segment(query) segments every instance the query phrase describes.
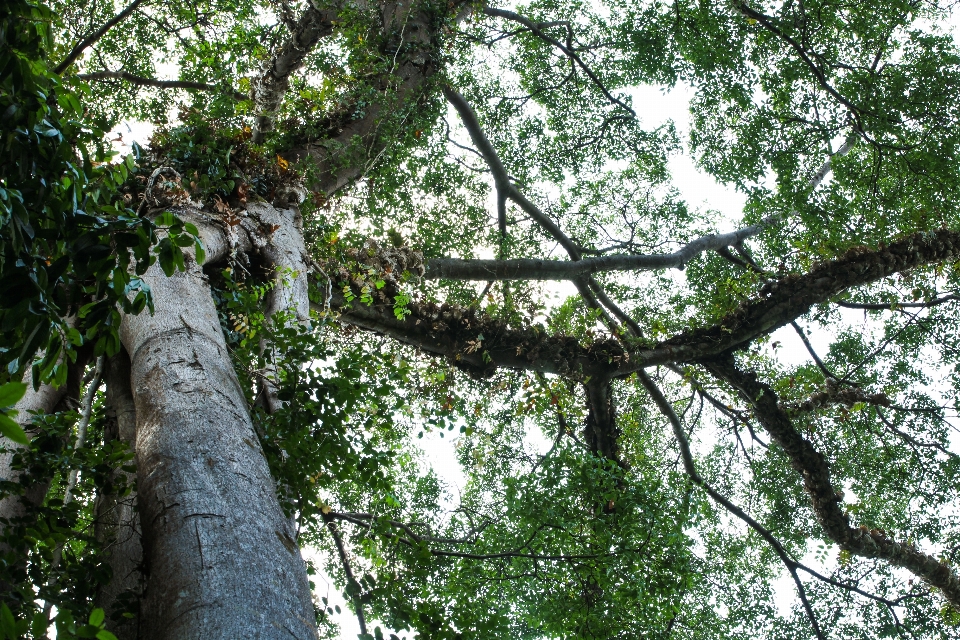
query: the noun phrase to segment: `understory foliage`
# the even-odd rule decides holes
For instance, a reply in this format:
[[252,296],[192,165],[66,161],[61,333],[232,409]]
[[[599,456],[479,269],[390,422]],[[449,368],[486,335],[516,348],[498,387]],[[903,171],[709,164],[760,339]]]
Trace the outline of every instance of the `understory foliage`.
[[[536,0],[522,4],[419,1],[402,21],[404,3],[220,0],[119,5],[101,0],[8,0],[0,8],[0,423],[4,447],[30,443],[12,459],[19,481],[0,480],[0,498],[21,496],[38,481],[51,483],[43,502],[17,521],[0,522],[0,638],[111,638],[113,625],[140,612],[133,592],[108,607],[100,600],[111,576],[110,540],[98,530],[98,503],[135,496],[136,451],[117,438],[98,367],[123,354],[118,331],[124,314],[152,313],[151,289],[139,278],[157,260],[167,275],[202,263],[234,367],[282,505],[308,554],[318,634],[337,639],[360,618],[369,638],[691,638],[956,638],[960,632],[960,599],[914,565],[870,549],[920,551],[951,577],[960,565],[958,413],[960,380],[960,253],[862,274],[960,230],[960,59],[950,2],[701,2]],[[190,214],[261,241],[277,231],[241,224],[245,207],[261,203],[298,207],[308,274],[273,268],[256,248],[208,264]],[[599,261],[596,271],[566,278],[494,278],[491,262],[457,281],[430,276],[443,259]],[[66,385],[72,364],[78,381],[62,411],[35,416],[28,435],[12,418],[27,385]],[[292,38],[305,51],[276,108],[265,111],[255,94]],[[700,248],[668,264],[605,270],[605,257],[662,255],[733,229],[754,229],[723,246]],[[269,295],[308,277],[311,320],[265,310]],[[335,15],[309,44],[297,35],[310,12]],[[118,154],[133,122],[150,124],[152,135]],[[718,183],[733,204],[703,201]],[[92,414],[82,447],[75,440],[84,411]],[[779,294],[782,306],[749,316]],[[830,468],[824,487],[810,461]],[[849,529],[835,534],[830,508]]]

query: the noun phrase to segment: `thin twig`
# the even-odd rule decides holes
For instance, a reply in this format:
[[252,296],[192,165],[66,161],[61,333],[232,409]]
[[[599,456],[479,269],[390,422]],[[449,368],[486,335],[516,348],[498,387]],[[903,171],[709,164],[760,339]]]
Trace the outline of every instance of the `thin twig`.
[[684,468],[689,478],[704,489],[713,500],[720,504],[730,513],[743,521],[765,539],[784,564],[794,581],[800,598],[818,640],[826,640],[815,614],[807,598],[805,588],[797,573],[797,564],[789,555],[779,541],[765,528],[748,515],[740,508],[714,489],[698,474],[689,444],[681,423],[672,406],[654,381],[642,370],[637,373],[639,379],[662,413],[670,423],[679,446]]
[[361,587],[354,575],[350,565],[345,546],[332,514],[321,514],[333,538],[339,554],[350,589],[354,591],[353,599],[361,635],[367,636],[367,628],[362,603],[360,596]]

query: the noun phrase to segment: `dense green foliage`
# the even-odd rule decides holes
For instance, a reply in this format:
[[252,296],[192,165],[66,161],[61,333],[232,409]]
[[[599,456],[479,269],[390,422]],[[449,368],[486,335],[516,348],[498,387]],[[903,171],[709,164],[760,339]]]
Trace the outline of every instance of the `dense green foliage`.
[[[695,359],[647,369],[678,413],[700,478],[685,470],[682,444],[636,373],[612,380],[619,459],[606,458],[590,445],[590,377],[496,368],[479,372],[459,360],[510,332],[569,337],[579,347],[607,339],[633,349],[714,324],[781,282],[847,255],[871,252],[911,233],[960,229],[960,50],[946,25],[950,2],[607,2],[540,0],[509,8],[539,25],[534,30],[476,5],[424,2],[432,34],[405,49],[402,32],[381,33],[377,10],[338,3],[340,20],[305,58],[263,146],[251,142],[254,101],[241,99],[289,32],[280,17],[301,15],[307,3],[225,0],[146,4],[101,37],[73,67],[53,72],[74,46],[122,9],[102,0],[32,2],[13,0],[0,9],[0,339],[0,412],[12,409],[24,370],[34,364],[33,382],[64,382],[78,351],[115,355],[121,313],[149,313],[150,291],[137,277],[157,258],[169,274],[183,262],[198,230],[168,212],[150,221],[136,211],[151,175],[171,198],[159,208],[188,201],[220,217],[320,172],[285,153],[311,143],[362,169],[339,193],[312,192],[301,206],[311,266],[312,325],[263,314],[264,298],[284,278],[243,255],[206,267],[228,345],[285,510],[298,521],[301,545],[319,549],[322,566],[312,566],[320,633],[335,639],[346,615],[320,583],[329,575],[354,610],[366,612],[372,637],[465,638],[956,638],[960,614],[935,587],[884,560],[853,555],[826,534],[794,459],[764,431],[753,403]],[[914,545],[955,571],[960,559],[958,423],[960,376],[960,263],[948,261],[902,272],[816,302],[794,325],[736,346],[738,364],[770,385],[798,432],[827,459],[840,504],[853,526]],[[98,394],[86,447],[72,450],[76,410],[39,417],[31,447],[16,464],[54,482],[32,524],[4,534],[30,555],[23,572],[9,556],[0,567],[0,581],[17,587],[0,615],[0,638],[45,634],[44,601],[58,607],[58,637],[92,637],[103,625],[94,600],[110,572],[92,525],[97,494],[131,492],[114,470],[130,463],[133,454],[105,434],[107,412]],[[683,268],[597,274],[597,281],[635,324],[634,333],[566,283],[439,281],[377,267],[370,245],[417,250],[424,257],[573,259],[517,201],[505,205],[504,234],[497,222],[495,179],[454,109],[443,107],[441,86],[463,93],[515,186],[564,232],[582,256],[668,253],[699,237],[766,221],[765,229],[738,246],[694,255]],[[372,305],[378,290],[390,291],[387,313],[401,323],[419,304],[446,303],[493,320],[454,353],[431,354],[403,344],[392,334],[361,331],[329,300],[345,291],[349,305]],[[674,182],[675,167],[691,157],[702,174],[738,191],[746,205],[735,215],[701,203],[696,186]],[[118,162],[104,133],[125,120],[150,122],[156,134]],[[417,92],[402,93],[397,66],[428,51],[431,73]],[[688,113],[662,117],[648,104],[669,91],[692,96]],[[259,398],[268,368],[278,371],[281,409],[270,414]],[[379,108],[377,131],[344,144],[336,137]],[[63,488],[71,468],[82,470],[73,501],[64,506]],[[150,86],[173,72],[198,91]],[[141,81],[84,76],[103,71],[130,73]],[[704,482],[741,509],[740,515],[704,491]],[[19,429],[1,412],[0,432],[15,439]],[[789,572],[799,564],[804,593],[801,600]],[[810,183],[832,155],[830,178]]]

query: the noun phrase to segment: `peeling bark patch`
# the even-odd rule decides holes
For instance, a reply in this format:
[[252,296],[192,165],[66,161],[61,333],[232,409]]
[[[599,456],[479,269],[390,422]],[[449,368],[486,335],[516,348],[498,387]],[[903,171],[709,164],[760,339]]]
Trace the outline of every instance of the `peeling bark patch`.
[[277,537],[287,550],[294,554],[299,553],[299,550],[294,540],[288,535],[284,532],[278,531],[274,531]]

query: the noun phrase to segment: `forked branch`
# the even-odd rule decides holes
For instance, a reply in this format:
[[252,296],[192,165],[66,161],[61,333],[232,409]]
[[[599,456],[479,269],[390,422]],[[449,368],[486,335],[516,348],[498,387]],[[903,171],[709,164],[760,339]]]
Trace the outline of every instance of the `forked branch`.
[[850,525],[849,515],[841,509],[842,495],[832,484],[829,465],[824,455],[799,433],[780,404],[776,394],[769,385],[760,381],[754,373],[741,371],[736,365],[731,354],[724,357],[701,362],[713,375],[725,381],[737,390],[745,401],[751,404],[760,422],[789,458],[792,467],[801,475],[815,514],[825,533],[843,549],[861,557],[881,559],[910,571],[930,585],[939,589],[954,607],[960,608],[960,577],[950,567],[931,555],[921,552],[910,542],[898,542],[887,537],[884,532],[863,527],[855,528]]

